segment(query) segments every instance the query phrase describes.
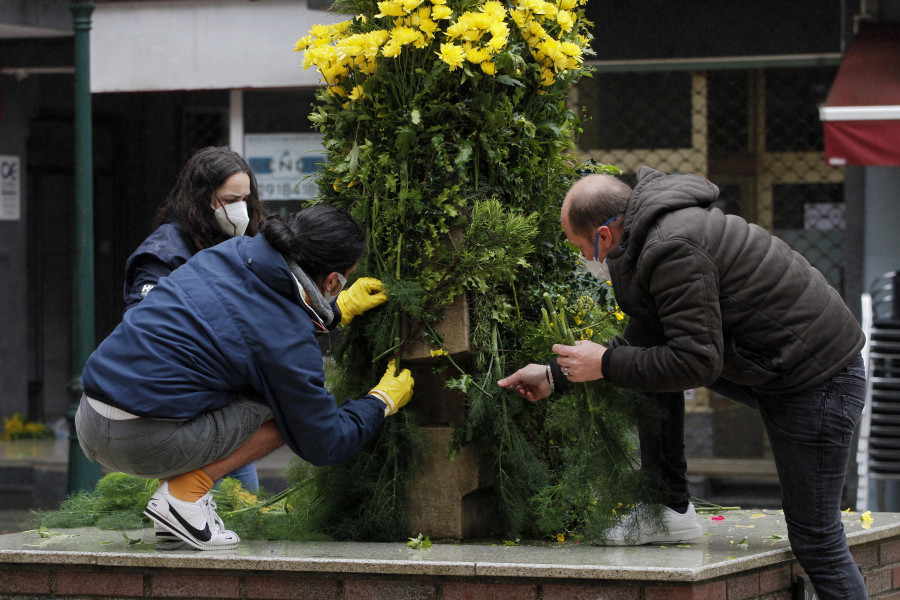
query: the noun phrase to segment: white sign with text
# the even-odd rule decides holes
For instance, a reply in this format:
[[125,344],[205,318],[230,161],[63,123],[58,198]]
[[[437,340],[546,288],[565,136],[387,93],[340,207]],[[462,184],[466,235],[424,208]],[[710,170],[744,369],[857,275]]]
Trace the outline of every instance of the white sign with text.
[[264,201],[279,200],[308,200],[316,197],[318,188],[310,176],[323,167],[326,159],[323,144],[324,135],[319,133],[295,133],[293,134],[246,134],[244,141],[244,154],[257,180],[260,199]]
[[20,158],[16,156],[6,156],[0,155],[0,220],[9,221],[18,221],[21,216],[21,178]]

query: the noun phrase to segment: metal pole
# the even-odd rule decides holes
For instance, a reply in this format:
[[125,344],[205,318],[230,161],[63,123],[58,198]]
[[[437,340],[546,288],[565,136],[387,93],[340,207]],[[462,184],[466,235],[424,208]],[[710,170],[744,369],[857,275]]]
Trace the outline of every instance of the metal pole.
[[73,14],[75,54],[74,93],[75,119],[75,242],[73,336],[72,358],[73,376],[68,387],[73,400],[67,412],[70,428],[70,438],[68,468],[68,494],[91,489],[101,476],[100,464],[90,462],[79,446],[74,425],[74,418],[82,394],[81,372],[95,345],[94,286],[92,139],[92,113],[90,83],[90,32],[94,7],[92,0],[75,0],[70,7]]

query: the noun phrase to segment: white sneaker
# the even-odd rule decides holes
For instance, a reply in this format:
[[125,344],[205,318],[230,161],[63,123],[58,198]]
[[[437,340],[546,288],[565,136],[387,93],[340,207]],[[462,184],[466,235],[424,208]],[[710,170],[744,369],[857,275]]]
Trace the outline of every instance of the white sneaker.
[[648,508],[639,506],[625,517],[614,527],[609,530],[605,538],[601,543],[605,545],[641,545],[651,543],[680,543],[692,541],[702,537],[703,532],[693,504],[689,503],[686,513],[682,514],[668,507],[662,507],[661,524]]
[[209,492],[194,503],[179,500],[171,495],[168,490],[168,482],[164,481],[150,499],[144,513],[156,523],[193,547],[202,550],[223,550],[235,548],[240,540],[237,534],[224,528],[224,523],[216,512],[216,505]]

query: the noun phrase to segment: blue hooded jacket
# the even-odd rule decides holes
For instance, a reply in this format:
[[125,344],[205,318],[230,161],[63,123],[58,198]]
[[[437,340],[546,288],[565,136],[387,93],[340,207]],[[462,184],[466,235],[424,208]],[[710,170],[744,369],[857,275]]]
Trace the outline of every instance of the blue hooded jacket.
[[257,396],[270,405],[277,425],[289,448],[314,465],[335,464],[352,456],[372,437],[384,419],[385,403],[370,395],[339,406],[324,386],[323,362],[315,333],[325,326],[303,300],[297,282],[281,254],[259,234],[252,238],[240,236],[198,253],[169,276],[161,279],[151,294],[125,314],[122,322],[89,358],[82,373],[85,395],[144,418],[188,418],[229,405],[240,394]]
[[165,277],[192,257],[195,253],[195,248],[185,240],[178,228],[172,221],[164,223],[148,236],[134,252],[127,259],[125,269],[124,295],[126,311],[140,302],[162,277]]

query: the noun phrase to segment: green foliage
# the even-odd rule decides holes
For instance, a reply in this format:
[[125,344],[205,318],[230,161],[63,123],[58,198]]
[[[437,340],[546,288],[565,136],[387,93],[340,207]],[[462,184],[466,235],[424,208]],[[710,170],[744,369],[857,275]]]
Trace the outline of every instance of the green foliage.
[[403,539],[408,523],[408,508],[406,500],[413,473],[419,462],[423,447],[422,436],[407,413],[402,411],[386,421],[374,439],[359,454],[342,464],[316,469],[315,480],[317,498],[304,509],[309,513],[304,516],[312,527],[335,539],[346,540],[392,541]]
[[35,523],[45,527],[53,528],[95,526],[101,529],[132,529],[145,527],[150,523],[142,514],[159,481],[140,478],[122,473],[109,473],[100,480],[93,491],[76,493],[68,497],[56,511],[34,512],[32,519]]

